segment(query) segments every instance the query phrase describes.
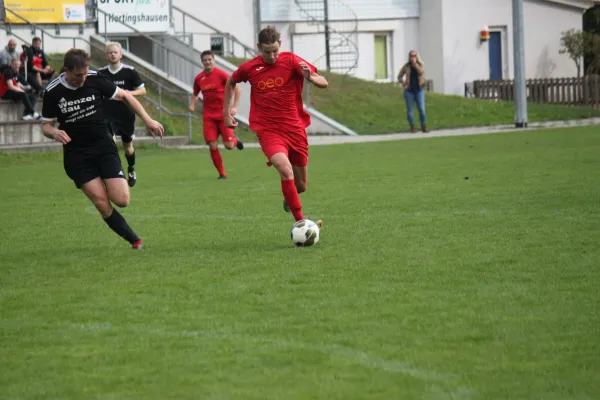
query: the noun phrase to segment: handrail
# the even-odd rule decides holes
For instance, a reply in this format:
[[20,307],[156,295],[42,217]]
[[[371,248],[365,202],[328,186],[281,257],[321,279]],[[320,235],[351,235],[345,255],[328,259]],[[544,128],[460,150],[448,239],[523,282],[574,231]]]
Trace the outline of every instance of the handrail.
[[[46,35],[54,39],[58,39],[73,40],[73,47],[77,48],[75,40],[79,40],[84,42],[92,48],[100,49],[100,47],[84,38],[78,37],[57,36],[50,33],[44,29],[29,21],[25,18],[8,8],[0,4],[0,8],[2,8],[10,12],[20,18],[28,24],[32,26],[32,31],[39,30],[42,34],[42,44],[44,35]],[[184,91],[177,91],[165,85],[140,71],[137,72],[146,79],[143,80],[149,81],[160,87],[168,92],[175,94],[189,94]],[[10,29],[10,24],[6,24],[9,28],[6,32],[15,37],[23,42],[28,44],[27,40],[16,34]],[[50,55],[46,56],[51,59]]]
[[183,34],[186,34],[185,25],[185,18],[187,17],[200,24],[212,30],[217,34],[224,36],[236,43],[244,49],[244,51],[249,53],[254,56],[257,56],[258,54],[257,50],[243,43],[233,35],[227,32],[223,32],[209,24],[201,20],[193,15],[174,5],[172,5],[172,9],[178,11],[182,14],[183,18]]
[[[192,138],[192,133],[191,118],[199,118],[191,113],[186,114],[180,113],[175,113],[162,105],[162,91],[165,90],[171,94],[182,94],[189,95],[189,92],[174,90],[140,71],[138,71],[144,81],[152,83],[158,87],[159,94],[158,101],[147,95],[143,97],[152,104],[156,106],[159,112],[159,118],[161,117],[163,111],[169,115],[175,117],[183,117],[188,118],[188,135],[190,142]],[[73,40],[73,47],[76,48],[76,40],[80,40],[87,44],[92,48],[99,49],[100,47],[88,40],[80,37],[72,37],[56,36],[48,32],[2,4],[0,4],[0,8],[15,15],[31,27],[34,34],[37,29],[41,32],[42,40],[44,40],[44,34],[54,39],[60,39]],[[13,32],[12,31],[11,24],[5,24],[5,29],[7,33],[23,42],[28,44],[28,41]],[[53,59],[49,56],[47,57],[51,59]]]
[[[189,62],[193,65],[201,69],[204,68],[202,64],[197,61],[190,58],[182,53],[173,50],[169,48],[159,41],[144,33],[138,30],[134,27],[122,21],[117,21],[122,25],[130,29],[134,32],[139,36],[144,37],[168,52],[178,56],[184,60]],[[104,33],[103,35],[105,40],[108,40],[107,23],[107,19],[108,13],[98,8],[96,11],[104,15]],[[169,75],[169,71],[164,71]],[[101,31],[97,33],[102,34]]]

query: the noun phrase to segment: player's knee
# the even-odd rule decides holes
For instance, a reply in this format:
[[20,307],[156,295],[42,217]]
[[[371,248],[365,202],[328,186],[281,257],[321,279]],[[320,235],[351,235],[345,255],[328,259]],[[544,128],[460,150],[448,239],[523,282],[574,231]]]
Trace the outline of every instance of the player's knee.
[[293,171],[292,167],[284,164],[283,165],[279,165],[273,164],[276,168],[280,174],[282,180],[288,180],[293,179]]
[[299,181],[296,181],[295,184],[298,193],[302,193],[306,191],[307,189],[307,185],[308,185],[307,181],[303,180]]
[[129,191],[125,189],[125,190],[120,189],[120,190],[109,191],[109,195],[110,201],[115,205],[121,208],[127,207],[130,203],[130,196]]
[[216,141],[212,141],[208,142],[208,145],[211,150],[217,150],[218,148],[218,142]]
[[123,143],[124,151],[127,153],[125,154],[131,155],[134,153],[134,149],[132,141],[127,143]]
[[110,204],[110,203],[106,197],[93,197],[95,198],[91,198],[92,202],[98,211],[102,216],[104,218],[106,218],[110,216],[112,212],[112,208]]
[[231,150],[235,147],[233,142],[225,142],[224,145],[227,150]]
[[118,194],[111,199],[113,203],[117,206],[121,208],[127,207],[130,203],[130,197],[128,192]]

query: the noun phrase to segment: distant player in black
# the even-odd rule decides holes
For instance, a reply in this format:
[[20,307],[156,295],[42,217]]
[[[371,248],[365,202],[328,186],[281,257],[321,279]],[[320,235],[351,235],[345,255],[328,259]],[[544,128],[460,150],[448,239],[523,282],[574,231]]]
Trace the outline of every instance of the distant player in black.
[[[135,122],[135,114],[125,103],[113,100],[107,100],[104,108],[109,125],[114,135],[121,136],[126,159],[128,164],[128,180],[129,186],[133,187],[136,182],[136,173],[134,168],[135,162],[135,151],[133,145]],[[99,69],[98,73],[105,76],[121,89],[129,91],[132,96],[146,96],[146,90],[136,70],[131,66],[121,63],[122,55],[121,44],[112,42],[106,45],[106,50],[107,58],[110,64]]]
[[[63,144],[64,168],[67,174],[92,202],[111,229],[132,244],[133,249],[143,249],[142,242],[118,211],[112,207],[111,202],[120,207],[126,207],[130,201],[129,188],[124,175],[116,144],[108,131],[104,116],[104,99],[113,99],[125,102],[143,120],[152,136],[163,136],[164,130],[161,124],[151,119],[139,102],[127,91],[119,89],[114,83],[93,71],[89,71],[90,55],[81,49],[70,49],[64,56],[64,73],[47,85],[43,100],[42,115],[42,131],[45,136]],[[55,120],[59,122],[59,128],[54,127]]]

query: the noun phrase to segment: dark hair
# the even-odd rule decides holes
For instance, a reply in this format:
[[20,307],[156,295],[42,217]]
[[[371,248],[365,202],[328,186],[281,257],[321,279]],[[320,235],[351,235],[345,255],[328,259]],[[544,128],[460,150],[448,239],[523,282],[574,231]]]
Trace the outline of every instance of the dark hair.
[[274,26],[267,26],[261,30],[258,36],[258,40],[259,44],[272,44],[280,41],[280,34]]
[[32,42],[32,43],[35,42],[41,42],[41,39],[38,37],[33,37]]
[[66,52],[64,59],[64,69],[71,71],[75,69],[81,69],[79,68],[89,67],[91,60],[90,56],[85,50],[81,49],[71,49]]
[[206,50],[201,53],[201,60],[206,56],[210,56],[214,58],[214,55],[212,51],[210,50]]

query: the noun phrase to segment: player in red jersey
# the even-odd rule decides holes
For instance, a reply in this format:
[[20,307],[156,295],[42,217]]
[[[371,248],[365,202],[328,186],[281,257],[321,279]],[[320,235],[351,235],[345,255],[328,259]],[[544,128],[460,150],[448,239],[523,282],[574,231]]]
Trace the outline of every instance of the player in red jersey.
[[[328,81],[318,74],[315,67],[293,53],[280,51],[280,34],[275,27],[269,26],[260,31],[258,38],[258,48],[261,54],[257,57],[244,63],[228,78],[225,90],[223,116],[227,126],[234,127],[238,124],[233,118],[232,110],[229,106],[236,84],[240,82],[249,82],[251,86],[250,128],[256,132],[262,150],[269,161],[268,165],[273,165],[280,174],[285,211],[291,211],[296,221],[304,219],[299,194],[305,191],[307,187],[308,145],[306,129],[311,123],[310,115],[303,108],[302,93],[305,80],[320,88],[328,88]],[[316,221],[321,227],[322,221]]]
[[[214,66],[214,54],[209,50],[201,52],[201,59],[204,67],[204,71],[198,74],[195,79],[193,89],[193,96],[189,110],[195,113],[195,106],[198,100],[199,93],[202,92],[203,98],[203,128],[205,140],[210,149],[210,153],[213,163],[219,174],[219,179],[227,179],[221,155],[218,148],[218,136],[221,135],[223,143],[226,149],[230,150],[236,147],[241,151],[244,147],[243,143],[235,137],[233,129],[225,125],[222,112],[223,108],[225,84],[229,76],[226,72]],[[233,116],[236,114],[242,88],[236,87],[233,105],[230,109]],[[231,97],[228,103],[231,104]]]

